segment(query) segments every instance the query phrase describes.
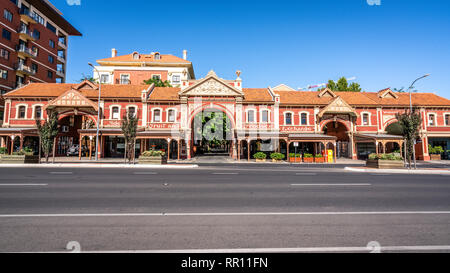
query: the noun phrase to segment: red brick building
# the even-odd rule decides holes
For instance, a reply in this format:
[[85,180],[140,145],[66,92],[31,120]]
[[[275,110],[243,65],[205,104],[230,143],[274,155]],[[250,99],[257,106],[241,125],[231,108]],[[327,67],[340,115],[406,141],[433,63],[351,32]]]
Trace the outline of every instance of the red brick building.
[[[206,124],[198,122],[199,115],[208,116],[210,112],[224,115],[229,129],[223,133],[225,145],[225,152],[235,159],[248,159],[258,151],[278,151],[288,156],[296,150],[301,153],[321,154],[326,150],[333,150],[336,157],[365,158],[370,153],[390,152],[400,149],[403,138],[395,134],[396,114],[405,112],[409,107],[409,94],[397,93],[387,89],[376,92],[334,92],[327,89],[320,92],[304,91],[294,91],[280,87],[274,88],[242,88],[242,81],[239,77],[235,80],[223,80],[212,71],[203,79],[182,81],[181,87],[165,88],[143,85],[102,84],[101,101],[100,140],[97,146],[102,157],[123,156],[124,142],[120,129],[121,119],[129,110],[138,115],[139,125],[137,153],[152,148],[165,150],[171,159],[195,157],[202,149],[204,140],[198,134],[202,134]],[[57,144],[57,155],[65,155],[70,145],[80,145],[95,151],[95,140],[98,105],[97,99],[99,86],[87,81],[80,84],[48,84],[33,83],[6,94],[4,123],[0,131],[3,146],[11,152],[25,146],[35,147],[37,133],[35,127],[35,118],[46,119],[48,111],[58,111],[60,121],[60,133]],[[418,159],[429,160],[428,144],[438,143],[450,150],[450,100],[431,93],[414,93],[412,97],[413,108],[421,114],[423,121],[420,131],[420,139],[416,147]]]
[[3,34],[0,38],[0,116],[3,120],[3,107],[4,103],[2,95],[14,89],[30,82],[45,83],[64,83],[66,76],[66,69],[68,42],[68,36],[81,36],[81,33],[62,17],[62,13],[53,6],[49,1],[43,0],[0,0],[0,30]]

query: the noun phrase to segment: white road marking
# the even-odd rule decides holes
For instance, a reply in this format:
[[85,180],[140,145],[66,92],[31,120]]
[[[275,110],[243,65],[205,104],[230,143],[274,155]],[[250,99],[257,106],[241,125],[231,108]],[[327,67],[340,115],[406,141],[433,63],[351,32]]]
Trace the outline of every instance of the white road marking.
[[310,176],[315,176],[318,174],[316,173],[296,173],[296,175],[301,176],[301,175]]
[[159,173],[156,172],[134,172],[135,175],[155,175]]
[[291,184],[291,186],[371,186],[371,184],[362,183],[346,184],[323,184],[316,183],[312,184]]
[[258,212],[224,213],[217,212],[217,213],[212,212],[202,213],[125,213],[97,213],[75,214],[0,214],[0,218],[25,218],[48,217],[150,217],[173,216],[302,216],[345,215],[433,215],[450,214],[450,211],[369,211],[353,212],[348,212]]
[[240,173],[211,173],[214,175],[237,175]]
[[48,186],[48,184],[0,184],[0,186]]
[[55,175],[70,175],[74,173],[72,172],[50,172],[50,174]]
[[[369,252],[373,251],[367,247],[305,247],[303,248],[246,248],[224,249],[195,249],[173,250],[127,250],[105,251],[83,251],[81,248],[80,252],[85,253],[164,253],[175,254],[198,253],[306,253],[337,252]],[[427,246],[380,246],[379,252],[392,251],[449,251],[450,249],[450,245],[429,245]],[[69,253],[72,251],[62,251],[60,252],[25,252],[28,253]]]

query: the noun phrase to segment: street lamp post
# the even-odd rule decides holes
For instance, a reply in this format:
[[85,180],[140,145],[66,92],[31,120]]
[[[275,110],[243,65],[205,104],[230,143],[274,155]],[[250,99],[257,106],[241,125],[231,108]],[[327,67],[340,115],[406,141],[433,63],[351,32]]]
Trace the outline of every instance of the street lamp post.
[[96,147],[95,152],[96,150],[95,157],[95,161],[98,161],[99,147],[99,132],[100,114],[100,109],[101,89],[101,79],[99,71],[91,64],[93,63],[88,63],[88,65],[92,67],[97,73],[99,78],[99,84],[98,103],[98,109],[97,122],[96,141]]
[[[420,77],[413,81],[413,82],[410,87],[409,87],[407,91],[409,92],[410,102],[410,114],[411,116],[413,111],[412,104],[412,89],[414,88],[414,84],[418,81],[429,76],[430,76],[430,74],[426,74],[426,75]],[[414,169],[417,169],[416,161],[416,157],[415,150],[416,139],[414,139],[413,154],[414,165]],[[424,122],[426,122],[425,120]]]

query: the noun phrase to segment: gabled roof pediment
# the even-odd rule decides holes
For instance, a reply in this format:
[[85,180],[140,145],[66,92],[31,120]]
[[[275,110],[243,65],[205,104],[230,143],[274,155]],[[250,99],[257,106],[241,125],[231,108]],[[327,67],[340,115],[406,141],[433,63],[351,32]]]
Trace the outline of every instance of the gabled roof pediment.
[[320,97],[329,97],[336,98],[337,96],[333,91],[328,88],[326,88],[322,90],[318,95]]
[[99,87],[95,84],[88,80],[84,80],[84,81],[77,85],[72,88],[76,90],[85,89],[93,89],[97,90],[98,88]]
[[338,96],[333,100],[323,109],[319,113],[319,117],[321,117],[325,114],[327,113],[338,114],[349,114],[354,116],[358,116],[358,115],[354,108],[350,106],[347,102],[340,97]]
[[50,108],[51,109],[57,107],[72,107],[85,108],[89,108],[91,107],[95,109],[95,111],[98,111],[98,107],[97,104],[87,98],[75,89],[72,89],[67,91],[61,95],[57,98],[49,102],[49,103],[46,107],[46,109]]
[[202,79],[193,85],[185,89],[180,92],[180,96],[239,96],[243,97],[244,93],[240,90],[235,88],[224,81],[222,79],[218,78],[214,71],[210,71],[205,78]]
[[285,84],[281,84],[271,89],[274,91],[298,91],[293,88]]
[[389,88],[382,90],[378,92],[378,96],[381,98],[392,98],[397,99],[398,97],[398,95]]

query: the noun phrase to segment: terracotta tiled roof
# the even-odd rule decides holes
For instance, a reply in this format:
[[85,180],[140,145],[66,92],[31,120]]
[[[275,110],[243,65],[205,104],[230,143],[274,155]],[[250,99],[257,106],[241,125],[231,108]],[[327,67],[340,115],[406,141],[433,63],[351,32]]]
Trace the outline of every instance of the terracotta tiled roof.
[[172,87],[155,87],[151,93],[150,96],[150,101],[178,101],[179,99],[179,95],[178,95],[181,89],[180,88]]
[[[381,105],[390,106],[405,106],[409,105],[409,93],[395,93],[398,95],[398,99],[390,98],[380,98],[378,92],[333,92],[338,96],[342,97],[348,104],[356,106],[358,105],[377,106]],[[318,105],[326,105],[333,99],[329,97],[318,97],[319,92],[307,91],[294,91],[290,92],[286,91],[276,92],[275,93],[280,95],[281,104]],[[413,105],[430,106],[450,106],[450,100],[431,93],[414,93],[412,96]]]
[[171,55],[165,55],[161,54],[159,60],[155,60],[154,55],[155,54],[139,54],[139,58],[134,60],[133,55],[134,53],[131,54],[114,57],[97,60],[97,62],[140,62],[138,63],[143,62],[166,63],[180,63],[191,64],[191,62],[175,56]]
[[[70,89],[74,88],[79,84],[62,84],[40,83],[32,83],[23,87],[10,92],[7,94],[5,94],[5,98],[20,97],[37,97],[54,98],[59,96]],[[103,84],[101,87],[101,98],[140,98],[142,90],[146,89],[150,86],[146,85],[109,85]],[[98,90],[85,88],[78,90],[80,93],[89,98],[97,98],[98,94]]]
[[269,92],[270,91],[266,88],[243,88],[243,93],[244,91],[245,96],[244,98],[245,102],[273,102],[273,99]]

